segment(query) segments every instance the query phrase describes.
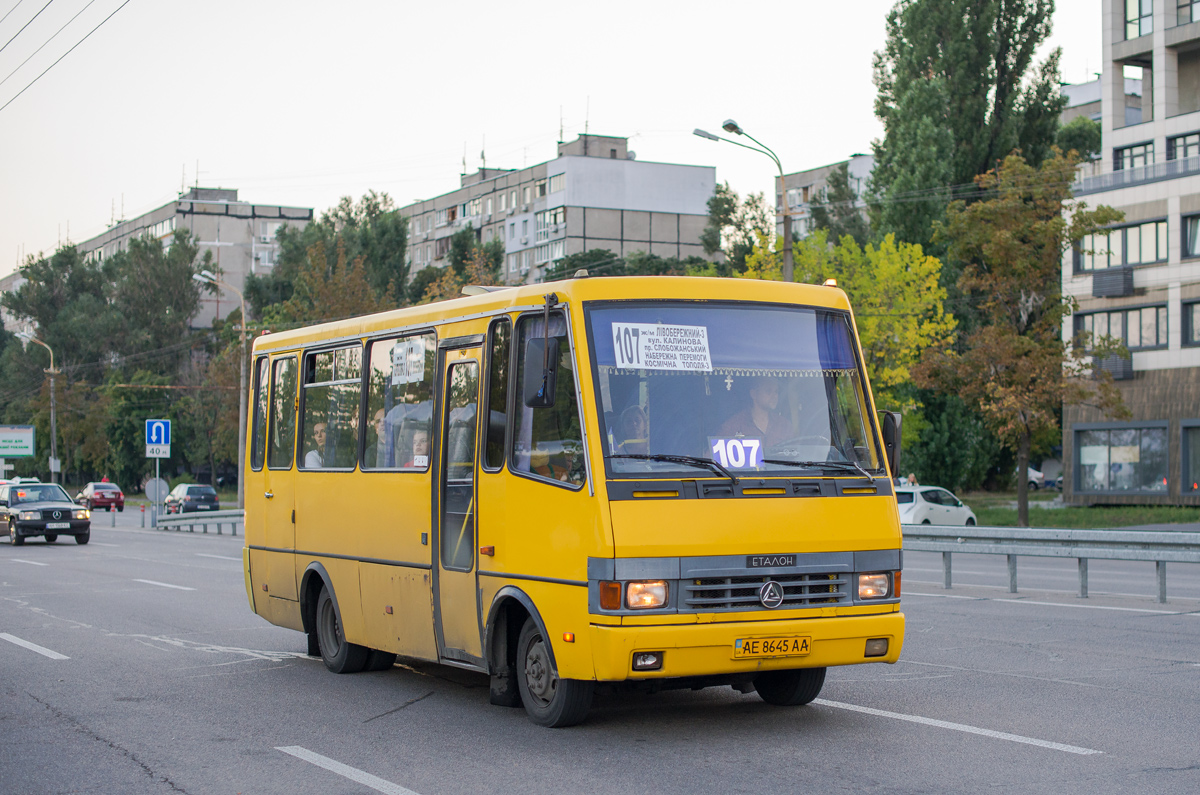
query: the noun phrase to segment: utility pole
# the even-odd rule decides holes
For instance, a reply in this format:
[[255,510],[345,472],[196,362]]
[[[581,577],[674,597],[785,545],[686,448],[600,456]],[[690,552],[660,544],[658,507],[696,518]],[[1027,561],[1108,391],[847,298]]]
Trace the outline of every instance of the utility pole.
[[61,463],[58,459],[57,452],[56,411],[56,404],[55,381],[59,372],[54,366],[54,354],[50,346],[38,339],[29,330],[17,334],[18,338],[27,343],[35,342],[48,350],[50,357],[50,368],[43,371],[50,376],[50,466],[51,483],[59,482]]

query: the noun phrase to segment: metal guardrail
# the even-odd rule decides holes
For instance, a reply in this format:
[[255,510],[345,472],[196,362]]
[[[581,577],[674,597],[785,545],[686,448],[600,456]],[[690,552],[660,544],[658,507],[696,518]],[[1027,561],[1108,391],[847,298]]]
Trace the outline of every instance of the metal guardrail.
[[1200,532],[1171,532],[1046,529],[1001,527],[963,527],[924,525],[903,525],[905,551],[942,552],[944,587],[948,589],[952,583],[952,553],[1002,554],[1007,556],[1010,593],[1017,593],[1017,556],[1075,558],[1078,562],[1080,598],[1088,596],[1088,559],[1101,559],[1156,562],[1157,601],[1164,604],[1167,598],[1166,563],[1200,563]]
[[203,532],[207,534],[209,525],[215,525],[217,534],[222,534],[222,526],[226,524],[230,525],[232,535],[237,536],[237,527],[240,523],[244,527],[244,510],[225,510],[209,512],[195,512],[184,514],[158,516],[156,521],[157,529],[174,529],[179,532],[186,526],[190,532],[195,532],[195,526],[201,526]]

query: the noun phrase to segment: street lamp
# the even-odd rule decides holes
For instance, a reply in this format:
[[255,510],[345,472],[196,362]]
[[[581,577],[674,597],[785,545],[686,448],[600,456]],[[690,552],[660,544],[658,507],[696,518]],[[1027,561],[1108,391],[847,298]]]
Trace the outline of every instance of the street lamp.
[[[237,294],[241,303],[241,327],[240,331],[241,345],[239,413],[238,457],[238,508],[244,510],[244,469],[246,445],[247,397],[247,373],[246,322],[245,302],[243,292],[219,279],[211,271],[203,270],[193,275],[191,279],[204,284],[213,284],[221,286]],[[211,475],[215,489],[216,483],[216,472]]]
[[58,471],[61,467],[58,461],[56,438],[56,411],[55,388],[55,378],[60,372],[54,366],[54,357],[53,350],[45,343],[37,338],[29,331],[18,332],[17,336],[25,342],[34,342],[47,349],[50,355],[50,368],[43,371],[50,376],[50,437],[51,441],[50,460],[51,483],[58,483]]
[[792,232],[790,228],[790,213],[787,203],[784,172],[779,158],[772,150],[747,133],[732,119],[727,119],[721,126],[728,133],[744,136],[758,145],[752,146],[698,129],[692,132],[696,136],[715,141],[723,141],[764,154],[774,162],[779,172],[783,203],[784,240],[783,249],[783,279],[788,282],[793,281],[794,273],[792,250]]

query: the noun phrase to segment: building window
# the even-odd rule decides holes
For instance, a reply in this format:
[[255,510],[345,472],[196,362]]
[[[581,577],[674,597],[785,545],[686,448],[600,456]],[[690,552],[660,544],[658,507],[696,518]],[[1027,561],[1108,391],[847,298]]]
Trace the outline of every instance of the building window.
[[527,249],[521,252],[521,256],[522,260],[521,265],[521,273],[524,274],[528,272],[532,264],[533,250],[531,249]]
[[524,241],[528,236],[528,219],[522,219],[522,237]]
[[1185,420],[1181,422],[1182,438],[1181,452],[1182,456],[1182,486],[1181,493],[1186,494],[1194,494],[1200,491],[1200,420]]
[[1110,230],[1082,238],[1076,251],[1076,271],[1086,272],[1125,265],[1137,265],[1165,261],[1168,255],[1167,236],[1167,221],[1159,220]]
[[519,268],[519,253],[512,253],[507,255],[508,269],[509,272],[515,274]]
[[1200,21],[1200,0],[1177,0],[1177,25],[1183,25],[1195,21]]
[[1122,342],[1130,350],[1146,350],[1167,347],[1168,332],[1167,307],[1163,305],[1075,315],[1074,326],[1076,334],[1086,335],[1085,344],[1095,339],[1111,337]]
[[485,212],[489,217],[493,212],[493,201],[492,197],[487,197],[485,204]]
[[514,240],[516,236],[515,227],[515,222],[511,222],[509,225],[509,240]]
[[1154,162],[1154,145],[1152,141],[1138,145],[1114,149],[1114,170],[1122,170],[1149,165]]
[[550,246],[547,244],[537,246],[535,252],[535,263],[541,265],[550,261]]
[[447,225],[448,214],[448,210],[443,209],[435,211],[435,225],[439,227]]
[[1150,492],[1165,493],[1167,489],[1167,424],[1162,422],[1161,427],[1117,428],[1086,430],[1076,430],[1076,449],[1077,483],[1079,492]]
[[1200,346],[1200,302],[1185,303],[1182,306],[1182,329],[1183,333],[1182,342],[1183,346]]
[[507,195],[504,191],[499,194],[499,211],[504,212],[507,208]]
[[550,259],[552,262],[565,258],[565,240],[560,239],[550,242]]
[[1200,133],[1193,133],[1186,135],[1167,139],[1167,160],[1184,159],[1200,155]]
[[535,184],[535,195],[539,198],[545,197],[547,194],[547,180],[543,179],[537,181]]
[[449,250],[450,244],[450,237],[444,237],[439,239],[435,242],[436,248],[434,257],[436,259],[440,259],[446,256]]
[[510,199],[509,201],[511,209],[516,209],[518,202],[518,191],[514,189],[510,193]]
[[1125,0],[1125,40],[1134,39],[1153,32],[1153,0]]
[[549,182],[549,193],[553,194],[561,191],[565,189],[565,174],[558,174],[550,177]]

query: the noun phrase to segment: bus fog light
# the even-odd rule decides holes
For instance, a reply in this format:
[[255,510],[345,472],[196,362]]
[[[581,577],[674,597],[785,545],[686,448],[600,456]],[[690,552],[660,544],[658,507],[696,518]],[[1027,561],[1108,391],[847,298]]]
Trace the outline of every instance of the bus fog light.
[[877,573],[875,574],[860,574],[858,580],[858,598],[862,600],[887,598],[889,590],[889,576],[885,573]]
[[621,586],[619,582],[611,581],[601,581],[599,584],[599,592],[600,608],[607,610],[619,610],[621,607]]
[[667,585],[666,581],[640,581],[628,582],[626,590],[626,606],[631,609],[646,609],[662,607],[667,603]]
[[633,670],[658,670],[662,668],[663,662],[663,652],[638,652],[633,655],[633,662],[632,666]]
[[890,641],[886,638],[874,638],[866,640],[864,656],[869,658],[887,656]]

